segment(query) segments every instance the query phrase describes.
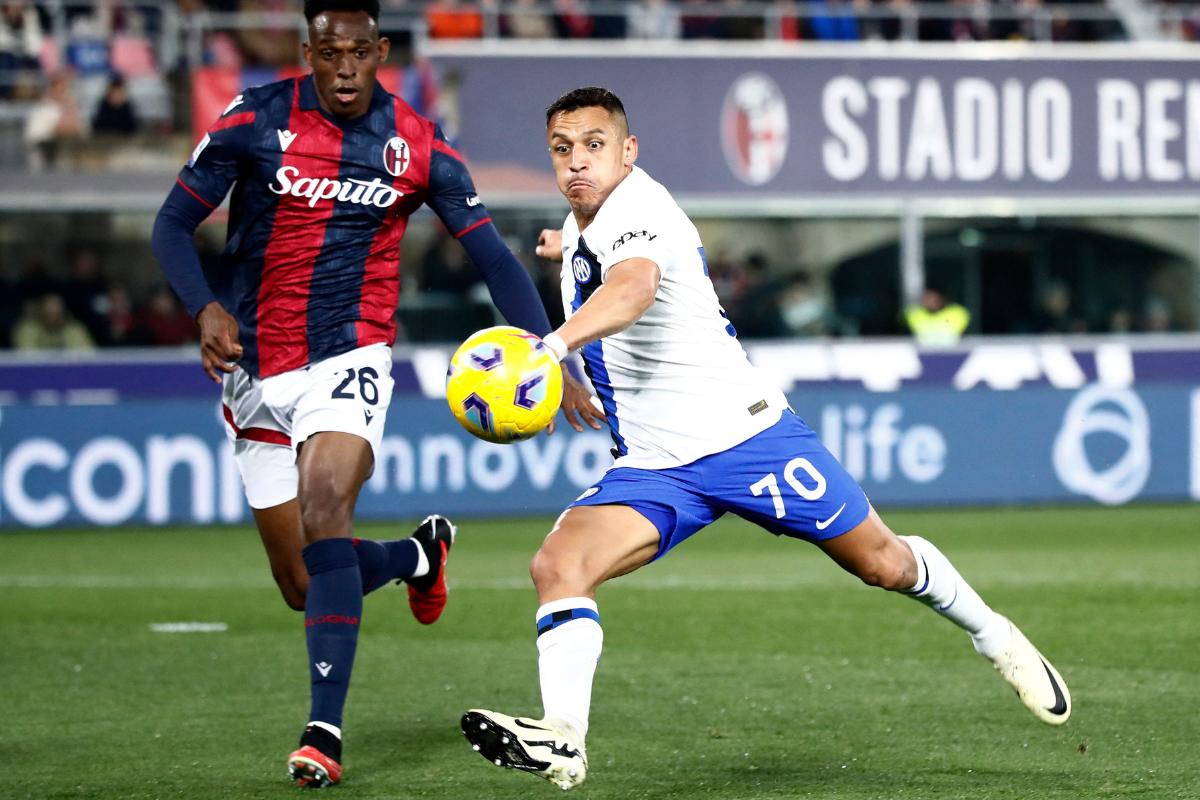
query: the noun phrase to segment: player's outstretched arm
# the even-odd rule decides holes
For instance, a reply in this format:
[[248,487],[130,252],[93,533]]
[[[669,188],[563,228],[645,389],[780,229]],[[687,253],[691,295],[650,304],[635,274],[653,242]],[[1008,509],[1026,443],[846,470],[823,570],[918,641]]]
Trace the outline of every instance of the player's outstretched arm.
[[[633,325],[653,305],[661,276],[658,264],[645,258],[631,258],[614,265],[609,271],[605,281],[579,309],[556,331],[546,338],[549,345],[556,347],[555,336],[566,348],[566,352],[573,351],[589,343],[621,331]],[[559,357],[566,357],[564,351]]]

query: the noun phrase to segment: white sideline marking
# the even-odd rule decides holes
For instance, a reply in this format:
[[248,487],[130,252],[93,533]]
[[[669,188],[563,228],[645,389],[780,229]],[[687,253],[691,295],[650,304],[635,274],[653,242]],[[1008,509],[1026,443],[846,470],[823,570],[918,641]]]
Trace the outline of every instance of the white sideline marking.
[[203,633],[224,632],[228,631],[228,624],[221,622],[170,622],[166,623],[152,623],[149,627],[151,631],[158,633]]

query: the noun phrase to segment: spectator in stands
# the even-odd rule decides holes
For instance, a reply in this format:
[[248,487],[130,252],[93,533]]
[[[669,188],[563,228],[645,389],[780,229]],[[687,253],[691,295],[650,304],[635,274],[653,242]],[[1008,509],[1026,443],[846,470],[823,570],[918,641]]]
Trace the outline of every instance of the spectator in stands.
[[105,322],[104,336],[97,340],[106,346],[133,346],[143,344],[136,326],[132,303],[128,291],[124,286],[114,285],[109,288],[106,298],[104,324]]
[[67,73],[61,72],[52,77],[42,97],[33,108],[26,119],[24,136],[31,168],[39,170],[54,166],[58,161],[62,145],[71,140],[83,137],[87,133],[85,121],[74,95],[70,77]]
[[1143,328],[1146,332],[1157,333],[1169,332],[1176,329],[1170,305],[1164,298],[1153,296],[1147,300],[1144,315]]
[[113,75],[92,119],[92,132],[100,134],[110,134],[129,135],[137,132],[140,126],[139,121],[128,92],[124,79],[119,75]]
[[293,66],[298,62],[300,51],[300,37],[295,25],[289,21],[296,8],[287,0],[238,0],[238,13],[249,14],[273,13],[278,15],[281,22],[278,26],[246,28],[239,29],[236,39],[238,48],[247,65]]
[[1085,320],[1072,314],[1072,298],[1067,284],[1060,281],[1054,281],[1045,288],[1040,299],[1041,305],[1035,317],[1033,328],[1033,332],[1045,334],[1062,333],[1087,333],[1088,326]]
[[103,272],[99,258],[94,250],[85,248],[76,251],[71,258],[70,278],[63,287],[62,296],[68,312],[86,327],[93,341],[99,344],[106,344],[108,336],[106,315],[108,308],[109,283]]
[[28,3],[8,0],[0,6],[0,99],[30,99],[36,96],[36,88],[40,71],[39,57],[43,47],[44,39],[37,11]]
[[12,332],[22,312],[25,294],[25,289],[19,273],[15,268],[11,260],[0,259],[0,349],[12,347]]
[[456,0],[432,0],[428,5],[425,12],[425,18],[430,38],[446,39],[481,38],[484,30],[483,17],[477,4]]
[[175,294],[168,287],[160,286],[154,291],[146,305],[134,314],[135,335],[145,344],[161,346],[180,346],[197,341],[198,331],[195,321],[179,303]]
[[448,298],[452,298],[464,302],[473,289],[482,284],[482,277],[478,270],[469,262],[464,251],[455,239],[444,229],[440,231],[438,239],[430,246],[421,262],[421,271],[420,288],[425,292],[440,293]]
[[559,37],[576,39],[589,38],[593,35],[594,21],[581,0],[554,0],[556,32]]
[[852,4],[838,0],[814,0],[810,4],[814,12],[810,19],[813,38],[824,41],[852,41],[861,39],[858,20]]
[[51,349],[60,350],[89,350],[94,347],[94,343],[86,328],[69,314],[62,297],[55,293],[48,293],[26,303],[24,316],[17,324],[13,332],[13,344],[19,350]]
[[555,36],[555,29],[553,20],[551,16],[540,11],[538,0],[510,0],[503,16],[504,29],[508,36],[515,38],[530,39],[540,39],[551,38]]
[[905,321],[917,341],[924,345],[948,345],[957,343],[970,324],[970,313],[965,307],[953,301],[939,288],[928,286],[922,292],[919,302],[908,307],[905,311]]
[[626,11],[627,27],[627,34],[630,38],[645,39],[672,40],[681,37],[682,27],[679,12],[668,0],[639,0],[629,3]]
[[781,329],[781,334],[795,337],[812,336],[823,336],[829,334],[834,327],[826,300],[815,288],[809,276],[804,273],[795,273],[786,280],[777,296],[777,313]]

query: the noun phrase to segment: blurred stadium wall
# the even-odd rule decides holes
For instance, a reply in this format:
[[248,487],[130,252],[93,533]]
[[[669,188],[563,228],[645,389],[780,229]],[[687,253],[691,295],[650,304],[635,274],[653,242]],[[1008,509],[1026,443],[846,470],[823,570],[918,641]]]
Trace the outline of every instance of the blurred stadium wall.
[[[1200,58],[1188,8],[1148,3],[1033,4],[581,3],[571,15],[547,5],[503,3],[441,16],[441,3],[386,2],[382,27],[399,45],[383,83],[440,123],[466,157],[498,225],[552,304],[557,278],[531,251],[538,230],[566,214],[546,163],[542,109],[560,93],[581,84],[604,84],[623,97],[642,147],[640,164],[674,191],[701,228],[713,282],[755,361],[776,374],[796,407],[881,505],[1005,504],[1200,499]],[[0,347],[0,527],[232,521],[247,519],[211,385],[202,379],[185,320],[162,285],[148,248],[153,214],[198,135],[240,88],[298,73],[303,26],[289,3],[32,2],[0,29]],[[388,421],[388,451],[359,506],[367,517],[552,512],[589,485],[608,461],[606,436],[564,434],[506,448],[474,442],[455,427],[439,395],[451,344],[496,319],[477,278],[431,215],[421,215],[404,241],[396,400]],[[904,313],[930,296],[964,306],[970,321],[961,340],[929,342],[911,332]],[[219,210],[199,234],[206,258],[219,254],[225,217]]]

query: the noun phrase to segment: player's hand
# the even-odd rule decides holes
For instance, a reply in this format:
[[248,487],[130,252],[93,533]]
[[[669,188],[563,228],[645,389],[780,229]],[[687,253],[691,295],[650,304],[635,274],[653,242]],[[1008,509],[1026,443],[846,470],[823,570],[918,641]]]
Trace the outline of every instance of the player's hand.
[[534,251],[538,256],[552,261],[561,262],[563,257],[562,248],[562,233],[561,229],[544,229],[539,233],[538,244]]
[[232,373],[237,369],[236,361],[243,356],[243,349],[239,341],[239,330],[237,321],[218,302],[211,302],[203,308],[197,318],[200,329],[200,346],[203,369],[214,382],[219,384],[223,381],[220,373]]
[[[577,432],[583,432],[584,421],[594,430],[601,430],[608,420],[601,406],[586,388],[572,376],[564,364],[560,364],[563,376],[563,395],[561,410],[568,424]],[[547,428],[548,433],[554,433],[556,426],[553,420]]]

